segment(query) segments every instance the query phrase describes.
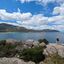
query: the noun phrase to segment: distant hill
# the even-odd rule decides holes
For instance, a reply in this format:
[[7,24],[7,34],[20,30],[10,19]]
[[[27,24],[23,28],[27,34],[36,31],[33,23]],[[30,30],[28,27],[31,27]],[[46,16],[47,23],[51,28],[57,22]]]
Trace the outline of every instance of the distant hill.
[[28,29],[24,27],[15,26],[10,24],[2,23],[0,25],[0,32],[60,32],[56,30],[46,29],[42,30],[38,30]]
[[60,32],[58,30],[48,29],[44,29],[41,31],[48,32]]

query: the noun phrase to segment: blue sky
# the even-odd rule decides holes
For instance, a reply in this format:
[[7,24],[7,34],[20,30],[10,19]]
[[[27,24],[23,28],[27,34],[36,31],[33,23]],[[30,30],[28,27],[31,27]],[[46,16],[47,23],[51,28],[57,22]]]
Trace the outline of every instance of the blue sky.
[[31,12],[33,14],[38,14],[42,13],[46,16],[51,16],[53,14],[51,14],[55,6],[59,6],[59,4],[57,3],[48,3],[46,6],[38,4],[34,1],[33,2],[29,2],[21,3],[20,1],[12,0],[1,0],[0,3],[0,9],[4,9],[9,12],[17,12],[18,11],[18,7],[19,8],[21,12],[26,13],[27,12]]
[[63,13],[64,9],[64,0],[1,0],[0,3],[0,23],[4,23],[2,22],[7,23],[8,23],[20,26],[23,26],[29,29],[54,29],[62,31],[64,31],[64,11]]

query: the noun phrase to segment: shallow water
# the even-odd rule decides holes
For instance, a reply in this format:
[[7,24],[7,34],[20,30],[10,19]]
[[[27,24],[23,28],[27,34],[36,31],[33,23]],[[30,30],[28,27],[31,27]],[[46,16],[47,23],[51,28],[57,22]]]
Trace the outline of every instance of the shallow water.
[[59,38],[61,43],[64,43],[64,33],[56,32],[4,32],[0,33],[0,39],[10,39],[23,40],[31,39],[36,40],[45,38],[46,39],[51,43],[55,43],[56,42],[56,38]]

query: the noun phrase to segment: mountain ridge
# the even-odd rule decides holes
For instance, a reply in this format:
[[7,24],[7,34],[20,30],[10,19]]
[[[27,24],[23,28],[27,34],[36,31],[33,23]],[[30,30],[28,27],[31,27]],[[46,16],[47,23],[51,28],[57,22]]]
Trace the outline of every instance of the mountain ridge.
[[4,23],[0,23],[0,32],[60,32],[58,30],[46,29],[40,30],[28,29],[24,27],[17,26],[9,24]]

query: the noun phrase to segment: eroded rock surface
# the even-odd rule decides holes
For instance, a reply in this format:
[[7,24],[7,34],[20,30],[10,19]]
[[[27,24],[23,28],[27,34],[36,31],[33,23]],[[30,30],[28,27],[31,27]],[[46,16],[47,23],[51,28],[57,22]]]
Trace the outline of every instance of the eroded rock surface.
[[20,59],[16,58],[7,58],[3,57],[5,58],[0,58],[0,64],[35,64],[35,63],[31,61],[27,62],[24,61]]
[[58,55],[61,55],[59,56],[64,57],[64,46],[62,45],[54,44],[56,45],[49,45],[51,44],[47,45],[47,47],[44,51],[44,54],[48,55],[56,53],[58,53]]

